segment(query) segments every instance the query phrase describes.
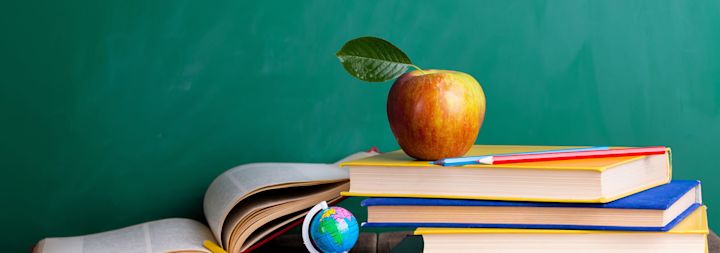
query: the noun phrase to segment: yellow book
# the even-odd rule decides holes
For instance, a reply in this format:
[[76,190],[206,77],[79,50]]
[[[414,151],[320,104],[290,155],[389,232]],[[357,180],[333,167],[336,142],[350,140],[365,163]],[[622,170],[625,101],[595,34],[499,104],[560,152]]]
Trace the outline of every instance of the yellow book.
[[[407,155],[401,150],[343,163],[340,165],[349,168],[351,183],[350,190],[342,195],[350,196],[439,198],[474,199],[524,201],[605,203],[669,182],[671,177],[670,153],[659,155],[585,159],[493,165],[469,165],[453,167],[446,167],[435,165],[428,161],[417,161]],[[577,148],[582,147],[562,146],[522,146],[500,145],[475,145],[465,156],[471,156]]]
[[596,252],[611,253],[615,252],[664,253],[696,253],[707,252],[707,234],[709,233],[706,206],[701,206],[670,231],[664,232],[618,231],[578,230],[520,229],[468,228],[417,228],[414,234],[423,236],[424,246],[424,252],[551,252],[555,253],[576,252]]

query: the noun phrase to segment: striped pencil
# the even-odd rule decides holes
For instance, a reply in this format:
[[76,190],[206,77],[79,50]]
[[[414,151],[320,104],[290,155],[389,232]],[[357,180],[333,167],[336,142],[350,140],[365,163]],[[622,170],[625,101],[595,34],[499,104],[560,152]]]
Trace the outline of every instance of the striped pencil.
[[478,164],[493,165],[515,163],[549,161],[579,159],[616,157],[635,156],[664,154],[667,152],[667,148],[663,146],[652,146],[654,147],[631,148],[600,150],[569,152],[548,153],[532,154],[523,154],[499,156],[486,156],[477,160]]
[[484,158],[488,156],[503,156],[525,154],[537,154],[548,153],[571,152],[583,151],[600,150],[607,150],[610,148],[606,146],[597,146],[593,147],[575,148],[562,149],[548,150],[527,152],[513,153],[496,154],[479,156],[470,156],[450,158],[446,158],[431,162],[431,164],[446,166],[457,166],[473,164],[478,164],[478,160]]

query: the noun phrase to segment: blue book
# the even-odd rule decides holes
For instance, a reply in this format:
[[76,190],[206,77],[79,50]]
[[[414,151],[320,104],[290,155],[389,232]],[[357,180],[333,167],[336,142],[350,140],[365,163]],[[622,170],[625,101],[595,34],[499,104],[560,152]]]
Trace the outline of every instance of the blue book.
[[364,223],[363,227],[448,227],[471,228],[529,228],[554,229],[611,230],[650,231],[668,231],[702,205],[700,182],[692,180],[674,180],[667,184],[659,186],[607,203],[560,203],[441,199],[409,198],[368,198],[360,204],[368,208],[368,222]]

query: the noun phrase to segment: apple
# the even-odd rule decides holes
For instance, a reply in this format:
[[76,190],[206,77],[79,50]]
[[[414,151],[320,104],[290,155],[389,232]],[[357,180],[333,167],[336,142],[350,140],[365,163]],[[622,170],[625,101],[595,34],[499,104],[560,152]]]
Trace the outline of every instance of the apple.
[[389,92],[387,103],[387,115],[392,132],[403,151],[408,155],[419,160],[434,160],[451,157],[463,156],[474,144],[484,119],[486,104],[484,93],[480,85],[472,76],[461,72],[445,70],[415,70],[404,74],[395,81]]

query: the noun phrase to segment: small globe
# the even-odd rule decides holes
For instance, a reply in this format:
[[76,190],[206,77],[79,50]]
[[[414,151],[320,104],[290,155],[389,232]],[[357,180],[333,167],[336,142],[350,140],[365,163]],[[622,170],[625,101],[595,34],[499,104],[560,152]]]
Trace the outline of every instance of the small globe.
[[319,250],[326,253],[337,253],[349,251],[354,245],[358,239],[359,235],[359,226],[354,216],[347,210],[341,207],[332,206],[317,213],[312,220],[310,227],[310,237]]

